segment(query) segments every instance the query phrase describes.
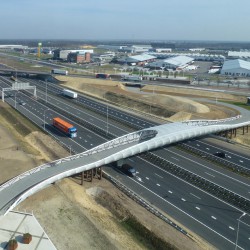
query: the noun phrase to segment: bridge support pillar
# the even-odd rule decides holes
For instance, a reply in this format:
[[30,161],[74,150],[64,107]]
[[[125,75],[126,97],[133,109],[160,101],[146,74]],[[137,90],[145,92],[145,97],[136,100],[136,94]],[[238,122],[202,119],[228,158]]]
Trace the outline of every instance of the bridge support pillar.
[[97,171],[98,171],[99,177],[98,177],[100,181],[102,178],[102,167],[99,167]]

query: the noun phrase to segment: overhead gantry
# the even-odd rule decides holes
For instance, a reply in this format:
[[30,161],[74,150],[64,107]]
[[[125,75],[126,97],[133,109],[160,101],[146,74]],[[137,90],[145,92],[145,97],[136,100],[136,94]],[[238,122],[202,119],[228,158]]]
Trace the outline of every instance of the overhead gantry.
[[240,116],[236,116],[228,119],[218,120],[196,120],[183,122],[179,122],[161,125],[134,132],[107,142],[82,153],[64,158],[45,164],[21,174],[6,182],[0,186],[0,215],[4,215],[28,197],[52,183],[63,178],[111,163],[126,158],[167,145],[188,139],[245,126],[250,124],[249,118],[244,118]]

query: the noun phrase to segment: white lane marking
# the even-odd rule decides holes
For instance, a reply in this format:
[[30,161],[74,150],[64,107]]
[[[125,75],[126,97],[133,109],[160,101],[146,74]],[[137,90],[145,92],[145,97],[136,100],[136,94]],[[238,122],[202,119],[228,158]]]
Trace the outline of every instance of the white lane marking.
[[185,202],[186,200],[183,198],[180,199]]
[[[231,154],[232,155],[240,156],[240,157],[245,159],[248,160],[250,159],[241,155],[239,155],[235,153],[228,151],[224,149],[223,151],[224,151]],[[218,147],[214,146],[203,141],[201,141],[199,142],[206,145],[210,145],[209,146],[214,148],[219,149]]]
[[227,157],[231,159],[231,156],[228,155]]
[[161,178],[163,178],[163,177],[155,173],[155,175]]
[[205,172],[206,174],[211,176],[215,178],[215,176],[207,172]]
[[172,194],[173,192],[169,190],[168,192]]
[[134,162],[134,160],[130,159],[129,160],[129,161]]
[[170,158],[177,160],[175,161],[179,161],[180,160],[174,157],[172,157]]
[[150,178],[146,177],[147,180],[150,180],[148,179]]
[[216,217],[212,216],[210,217],[213,218],[214,220],[218,219]]
[[244,162],[242,160],[238,160],[242,163]]
[[201,199],[201,198],[197,196],[192,193],[189,194],[199,199]]
[[201,145],[197,144],[198,147]]
[[211,149],[207,148],[205,149],[209,150]]
[[136,179],[141,182],[143,182],[141,178],[137,176],[136,175]]
[[159,186],[161,185],[157,183],[156,185]]
[[247,239],[250,240],[250,237]]
[[[217,234],[221,237],[229,242],[234,245],[235,245],[235,242],[232,241],[227,238],[210,227],[208,226],[204,223],[200,221],[191,215],[181,209],[165,199],[154,192],[148,188],[137,182],[135,181],[137,180],[132,179],[131,180],[135,182],[139,185],[143,187],[150,192],[162,200],[175,208],[180,211],[184,214],[188,216],[199,223],[203,226],[207,228],[213,232]],[[242,247],[241,249],[243,249]]]
[[198,207],[194,207],[198,210],[200,210],[200,208]]
[[229,226],[229,227],[231,230],[235,230],[233,227]]
[[[220,172],[214,169],[208,167],[202,164],[198,163],[198,162],[186,157],[175,152],[168,149],[163,149],[174,154],[187,160],[196,164],[216,173],[226,177],[240,183],[246,186],[250,187],[250,184],[248,184],[244,182],[232,177],[222,173],[223,172]],[[155,164],[154,166],[156,166]]]
[[82,139],[82,137],[78,137],[81,139]]
[[91,136],[87,134],[87,137],[92,138]]

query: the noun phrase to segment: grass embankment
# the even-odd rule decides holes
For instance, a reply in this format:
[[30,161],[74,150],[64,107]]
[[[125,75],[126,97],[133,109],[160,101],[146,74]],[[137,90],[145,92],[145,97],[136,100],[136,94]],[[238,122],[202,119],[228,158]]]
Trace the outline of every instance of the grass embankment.
[[18,112],[10,107],[6,104],[1,104],[0,107],[0,118],[1,124],[9,130],[15,137],[18,141],[21,147],[24,148],[27,153],[36,154],[37,154],[37,151],[28,144],[24,138],[32,132],[35,131],[41,131],[39,128],[23,116]]
[[245,109],[250,110],[250,105],[246,104],[247,103],[240,102],[226,101],[220,101],[222,102],[234,105]]
[[178,250],[175,246],[170,243],[165,241],[144,225],[127,209],[116,199],[107,192],[103,191],[95,198],[97,202],[108,209],[120,221],[119,223],[132,237],[136,241],[141,245],[147,249],[158,250]]

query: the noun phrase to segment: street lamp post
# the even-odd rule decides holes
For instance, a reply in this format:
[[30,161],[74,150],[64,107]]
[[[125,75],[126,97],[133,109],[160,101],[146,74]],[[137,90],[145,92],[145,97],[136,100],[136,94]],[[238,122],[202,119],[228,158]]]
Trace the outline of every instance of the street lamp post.
[[45,112],[51,109],[46,109],[44,112],[44,131],[45,129]]
[[235,250],[236,250],[238,246],[238,242],[239,228],[240,219],[247,214],[245,213],[243,213],[239,218],[238,220],[237,231],[236,241],[235,246]]
[[108,126],[109,128],[108,123],[108,104],[107,106],[107,122],[106,135],[108,135]]
[[46,84],[46,104],[47,102],[47,78],[45,82]]

